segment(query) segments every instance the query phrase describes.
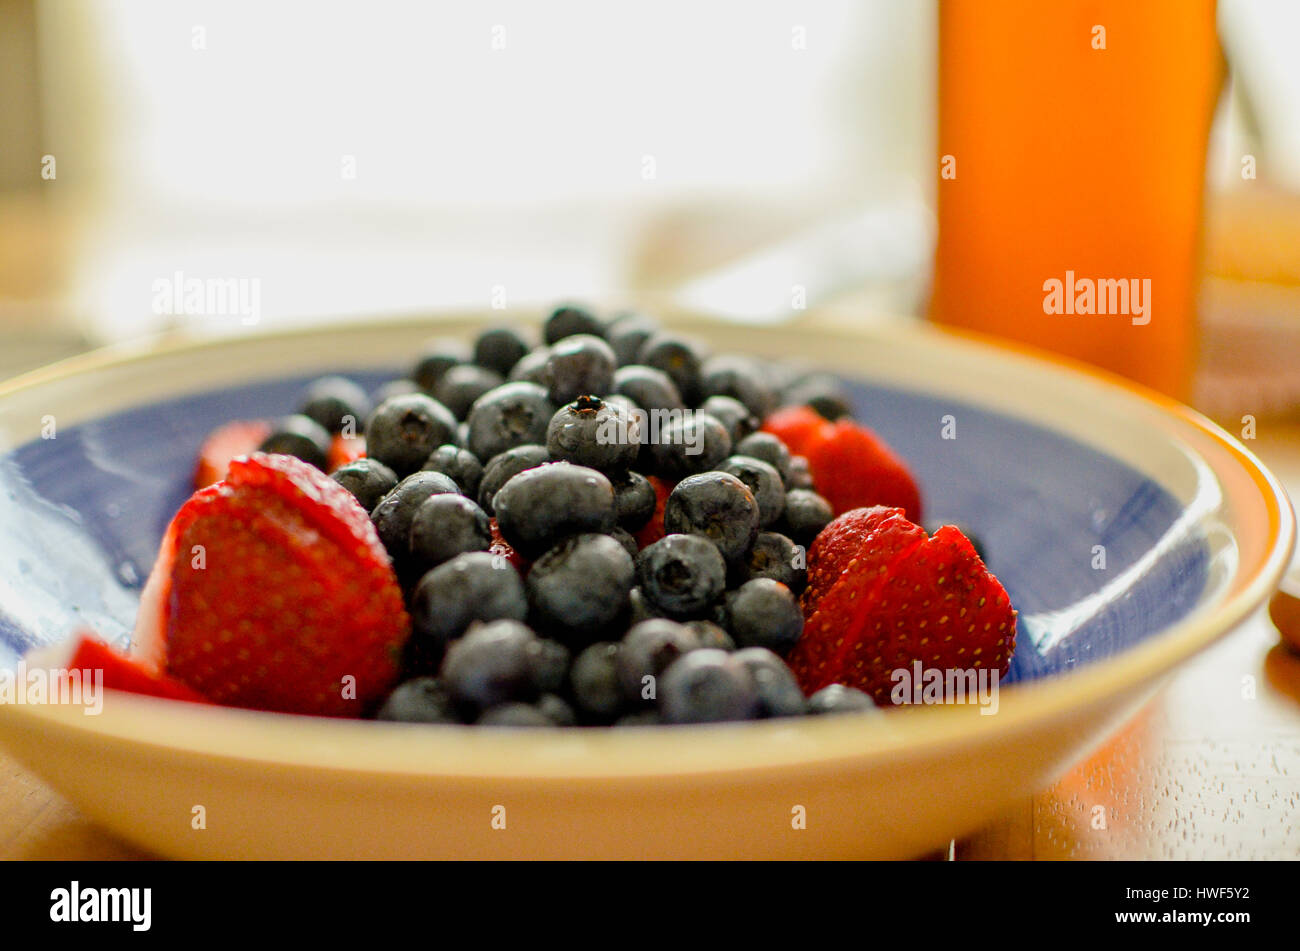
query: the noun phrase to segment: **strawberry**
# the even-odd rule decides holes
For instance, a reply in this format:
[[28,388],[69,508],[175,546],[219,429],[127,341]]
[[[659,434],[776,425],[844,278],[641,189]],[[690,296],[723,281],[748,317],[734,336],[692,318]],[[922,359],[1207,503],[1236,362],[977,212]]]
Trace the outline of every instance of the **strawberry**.
[[272,432],[270,424],[261,420],[238,420],[224,425],[211,432],[200,447],[194,479],[194,489],[201,489],[225,478],[231,460],[237,456],[254,452]]
[[[807,695],[835,682],[865,690],[880,704],[888,703],[895,669],[910,669],[914,660],[926,668],[949,669],[989,668],[1005,675],[1015,646],[1016,614],[1002,585],[988,572],[967,539],[955,528],[946,525],[927,538],[920,528],[909,531],[897,523],[899,510],[876,509],[850,511],[827,527],[827,544],[820,537],[810,553],[810,580],[816,563],[819,582],[804,594],[805,631],[787,660]],[[856,532],[861,540],[855,556],[844,561]]]
[[81,632],[76,637],[66,669],[83,671],[83,683],[88,674],[98,671],[102,677],[102,684],[105,688],[170,699],[207,703],[207,699],[181,681],[169,676],[148,660],[119,652],[89,632]]
[[366,456],[366,448],[364,436],[347,436],[340,433],[333,435],[328,455],[327,471],[331,473],[342,466]]
[[634,536],[639,549],[644,548],[665,536],[664,522],[664,512],[667,499],[675,486],[675,482],[652,475],[647,477],[656,492],[656,509],[650,520]]
[[807,455],[808,450],[825,439],[833,425],[814,410],[806,406],[791,406],[779,409],[768,416],[762,426],[763,430],[776,435],[794,455]]
[[398,676],[398,660],[410,627],[392,565],[365,511],[347,490],[312,466],[293,457],[256,453],[232,461],[227,479],[195,494],[174,517],[143,597],[136,637],[142,656],[164,655],[166,672],[218,703],[268,710],[336,716],[357,716],[385,695]]
[[904,509],[910,521],[919,522],[922,516],[920,495],[915,480],[900,458],[871,429],[846,419],[827,425],[804,450],[816,491],[829,501],[837,515],[862,506],[894,506]]

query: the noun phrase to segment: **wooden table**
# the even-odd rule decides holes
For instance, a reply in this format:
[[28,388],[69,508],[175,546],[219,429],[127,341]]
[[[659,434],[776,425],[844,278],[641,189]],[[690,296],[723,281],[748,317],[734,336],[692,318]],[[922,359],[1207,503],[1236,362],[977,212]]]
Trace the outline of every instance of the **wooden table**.
[[[1005,818],[951,849],[957,859],[1300,859],[1300,658],[1282,648],[1267,616],[1261,616],[1185,666],[1134,722],[1050,789],[1022,803]],[[132,859],[149,857],[101,830],[41,781],[0,750],[0,859]],[[1300,499],[1300,426],[1260,422],[1256,441],[1248,444],[1286,483],[1293,496]]]

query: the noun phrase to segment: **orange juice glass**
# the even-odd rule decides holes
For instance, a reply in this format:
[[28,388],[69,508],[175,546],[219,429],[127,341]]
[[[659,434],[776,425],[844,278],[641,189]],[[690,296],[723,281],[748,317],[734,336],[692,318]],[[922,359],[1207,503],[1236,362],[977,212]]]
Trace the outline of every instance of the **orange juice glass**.
[[1222,73],[1212,0],[940,0],[938,243],[930,316],[946,324],[994,333],[1092,362],[1184,400],[1189,394],[1196,349],[1196,284],[1207,140]]

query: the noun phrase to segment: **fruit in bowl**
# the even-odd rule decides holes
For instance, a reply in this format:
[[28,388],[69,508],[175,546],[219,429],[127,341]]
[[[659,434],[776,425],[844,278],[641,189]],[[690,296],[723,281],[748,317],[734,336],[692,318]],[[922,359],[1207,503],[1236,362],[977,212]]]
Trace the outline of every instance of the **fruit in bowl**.
[[[552,313],[536,347],[516,328],[489,327],[460,353],[417,362],[405,387],[374,404],[357,383],[335,374],[312,381],[287,417],[226,421],[204,440],[195,465],[195,492],[172,517],[142,596],[130,652],[163,682],[181,684],[213,703],[266,711],[404,721],[517,726],[690,724],[860,710],[912,699],[893,690],[900,680],[963,670],[1003,677],[1015,651],[1015,614],[1005,590],[957,527],[920,528],[921,494],[905,464],[875,432],[855,421],[837,383],[742,354],[707,354],[689,338],[665,333],[641,314],[602,324],[588,312],[565,306]],[[495,480],[483,477],[530,451]]]
[[[683,624],[706,644],[685,652],[684,684],[724,656],[745,664],[777,710],[862,710],[859,716],[776,716],[740,723],[632,728],[660,716],[656,708],[623,713],[616,643],[602,640],[564,656],[540,630],[549,694],[562,668],[592,707],[607,701],[626,729],[491,729],[282,714],[110,690],[96,716],[73,704],[0,703],[0,744],[93,819],[146,850],[175,857],[910,857],[981,826],[1051,782],[1130,717],[1180,662],[1226,634],[1264,602],[1291,554],[1292,513],[1279,483],[1230,437],[1184,409],[1053,362],[929,328],[819,329],[734,327],[667,312],[670,333],[701,338],[715,352],[804,361],[834,376],[852,419],[871,429],[916,478],[926,525],[968,525],[1017,610],[1015,648],[996,707],[925,701],[887,712],[848,686],[791,694],[766,655],[730,645],[718,618],[650,619],[629,653],[672,652]],[[24,654],[90,628],[115,652],[104,660],[105,682],[122,675],[137,687],[163,673],[132,653],[126,670],[110,662],[129,641],[162,536],[194,490],[195,459],[209,435],[232,421],[265,419],[270,426],[301,408],[305,388],[324,375],[345,375],[374,403],[422,388],[450,409],[493,378],[468,369],[436,393],[439,369],[465,362],[474,340],[502,314],[442,314],[437,327],[451,342],[421,353],[429,323],[395,319],[240,338],[153,345],[87,356],[0,387],[0,678],[10,677]],[[812,543],[831,518],[810,456],[791,444],[784,518],[790,544],[807,548],[805,568],[791,566],[790,548],[761,526],[746,563],[793,590],[816,564]],[[438,619],[452,632],[471,623],[454,609],[487,601],[450,595],[513,569],[519,579],[537,559],[514,549],[496,528],[486,551],[465,552],[466,571],[439,566],[399,585],[430,578],[405,607],[414,625]],[[470,498],[492,519],[491,499],[512,476],[550,458],[544,442],[508,450],[477,474],[458,434],[421,481],[478,482]],[[379,709],[443,709],[442,659],[426,659],[435,672],[387,692]],[[622,514],[665,509],[667,483],[610,478]],[[348,479],[368,514],[402,475],[373,460]],[[486,621],[457,666],[475,666],[480,644],[518,643],[525,618]],[[615,387],[641,408],[656,406],[656,374],[615,369]],[[543,701],[500,705],[488,722],[562,721],[561,708]],[[823,378],[802,391],[824,421],[803,419],[808,433],[843,417]],[[400,537],[405,492],[372,522],[381,540]],[[760,430],[745,453],[783,471],[780,449]],[[513,375],[541,387],[544,362],[532,355]],[[634,538],[639,550],[656,541],[654,513]],[[621,355],[635,336],[627,326],[607,342]],[[715,399],[707,411],[723,422],[735,406]],[[646,612],[645,592],[633,592],[628,612]],[[230,456],[255,453],[262,443],[244,440]],[[194,805],[206,807],[206,828],[192,826]],[[676,349],[667,344],[653,358],[668,366]]]

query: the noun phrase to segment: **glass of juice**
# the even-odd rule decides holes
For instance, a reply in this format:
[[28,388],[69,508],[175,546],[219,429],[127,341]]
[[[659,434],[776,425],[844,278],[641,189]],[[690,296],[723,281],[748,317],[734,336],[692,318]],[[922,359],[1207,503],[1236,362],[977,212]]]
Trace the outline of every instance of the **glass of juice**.
[[938,241],[930,315],[941,323],[996,334],[1088,361],[1183,400],[1189,395],[1196,351],[1196,294],[1207,141],[1223,73],[1213,0],[940,0]]

